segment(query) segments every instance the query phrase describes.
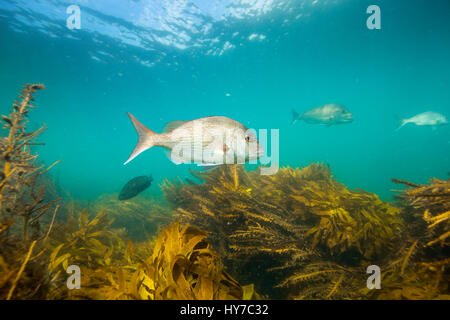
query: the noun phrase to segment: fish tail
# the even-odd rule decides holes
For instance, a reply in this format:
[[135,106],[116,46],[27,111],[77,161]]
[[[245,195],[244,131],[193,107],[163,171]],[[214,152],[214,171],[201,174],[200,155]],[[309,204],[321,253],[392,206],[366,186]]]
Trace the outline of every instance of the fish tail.
[[399,117],[398,121],[399,119],[400,124],[398,128],[395,130],[397,131],[401,129],[404,125],[408,123],[407,119],[400,119]]
[[154,138],[158,134],[151,130],[146,127],[142,124],[131,114],[127,112],[127,113],[131,120],[135,128],[139,138],[134,150],[133,151],[126,162],[125,161],[124,166],[144,151],[154,146],[155,144]]
[[298,119],[299,120],[301,118],[299,114],[292,108],[291,110],[292,114],[292,123],[291,123],[292,125],[296,123]]

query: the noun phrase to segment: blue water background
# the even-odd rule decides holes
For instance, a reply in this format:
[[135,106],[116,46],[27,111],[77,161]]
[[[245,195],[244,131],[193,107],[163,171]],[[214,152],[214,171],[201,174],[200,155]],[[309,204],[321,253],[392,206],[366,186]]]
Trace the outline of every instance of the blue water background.
[[[390,181],[392,177],[422,183],[433,177],[447,179],[450,168],[450,125],[436,128],[408,125],[397,131],[398,117],[409,117],[424,111],[437,111],[450,118],[450,1],[435,1],[218,1],[17,1],[1,0],[0,5],[0,112],[6,115],[24,82],[43,82],[48,89],[36,94],[37,108],[31,112],[31,126],[36,129],[45,122],[49,129],[39,138],[47,144],[37,148],[41,161],[48,165],[57,160],[63,160],[51,172],[60,185],[75,198],[94,199],[102,194],[116,192],[132,177],[151,173],[155,180],[149,193],[159,194],[158,184],[165,178],[188,177],[191,166],[172,164],[160,148],[150,149],[123,167],[138,138],[126,114],[130,112],[152,130],[160,132],[167,121],[188,120],[211,115],[223,115],[237,120],[253,129],[280,129],[280,166],[304,166],[312,162],[323,162],[329,164],[335,177],[351,188],[361,188],[378,194],[384,199],[392,199],[392,190],[401,188]],[[291,126],[291,107],[301,112],[326,103],[344,104],[355,116],[354,123],[328,127],[299,123]],[[82,11],[82,30],[69,30],[66,26],[66,6],[77,3]],[[373,3],[381,7],[381,30],[368,30],[366,8]]]

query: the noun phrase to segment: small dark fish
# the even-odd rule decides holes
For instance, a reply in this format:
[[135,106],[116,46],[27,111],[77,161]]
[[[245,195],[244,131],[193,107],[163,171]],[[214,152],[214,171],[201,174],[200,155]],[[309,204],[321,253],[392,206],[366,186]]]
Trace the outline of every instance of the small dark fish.
[[118,197],[119,200],[127,200],[132,198],[136,196],[141,192],[148,188],[153,180],[152,176],[151,175],[149,176],[141,176],[134,178],[127,182],[123,188],[122,189]]

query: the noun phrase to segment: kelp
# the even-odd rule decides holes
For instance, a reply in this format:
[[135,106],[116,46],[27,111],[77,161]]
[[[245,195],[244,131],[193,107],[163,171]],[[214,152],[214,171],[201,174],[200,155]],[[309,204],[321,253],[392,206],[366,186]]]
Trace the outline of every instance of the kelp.
[[285,288],[289,298],[297,300],[312,299],[356,299],[360,298],[359,290],[366,280],[366,276],[362,267],[350,267],[342,265],[332,261],[322,261],[319,259],[314,259],[305,263],[299,264],[293,273],[276,286],[278,287]]
[[144,295],[150,299],[201,300],[234,299],[244,299],[244,292],[249,291],[246,298],[256,298],[257,296],[250,287],[243,287],[226,272],[217,254],[210,249],[210,244],[206,239],[207,233],[193,226],[181,226],[180,222],[174,222],[162,231],[155,245],[152,256],[145,261],[145,277]]
[[[175,222],[163,229],[155,241],[134,244],[130,240],[126,243],[121,240],[119,231],[109,228],[112,222],[104,211],[98,213],[94,219],[89,222],[87,211],[79,213],[77,226],[71,233],[62,228],[52,237],[53,247],[48,268],[52,275],[55,290],[50,293],[51,298],[66,299],[147,299],[155,300],[164,299],[190,299],[197,300],[258,298],[252,286],[241,287],[224,269],[219,257],[210,248],[210,244],[206,239],[206,232],[191,226],[181,226],[179,222]],[[82,277],[81,290],[68,290],[63,282],[66,276],[64,272],[69,264],[80,265]],[[61,238],[59,234],[69,234],[69,238],[60,244],[57,240]],[[67,228],[75,224],[68,222]]]
[[[114,270],[127,264],[130,256],[129,249],[124,237],[124,230],[110,228],[114,220],[109,218],[105,210],[100,211],[91,220],[87,208],[73,216],[69,216],[67,221],[56,225],[52,234],[49,238],[47,246],[49,252],[47,269],[52,284],[47,299],[76,299],[83,298],[92,299],[97,298],[102,300],[109,297],[101,294],[101,288],[110,285],[109,278]],[[66,285],[67,275],[66,271],[69,265],[75,265],[80,267],[81,275],[81,290],[69,290]]]
[[427,242],[426,246],[431,246],[437,244],[442,247],[449,246],[450,242],[448,238],[450,238],[450,183],[448,180],[430,179],[430,183],[427,185],[415,185],[415,186],[404,191],[404,197],[408,205],[412,207],[416,210],[423,211],[423,219],[427,224],[427,228],[434,237],[435,238]]
[[[395,206],[380,200],[377,195],[359,189],[351,190],[334,178],[328,166],[313,164],[304,168],[281,168],[274,176],[261,176],[259,170],[249,172],[239,165],[223,166],[207,172],[191,172],[197,182],[190,179],[164,182],[161,187],[172,209],[151,198],[138,197],[128,201],[118,201],[115,194],[102,196],[94,202],[66,201],[54,205],[59,198],[56,186],[43,168],[37,165],[37,155],[29,150],[45,126],[31,133],[26,131],[28,112],[32,107],[33,95],[43,85],[27,85],[8,116],[2,116],[7,136],[0,139],[0,299],[201,299],[257,299],[262,297],[255,292],[264,292],[271,298],[314,299],[450,299],[449,290],[450,189],[448,180],[431,179],[429,183],[421,185],[394,179],[407,187],[399,195]],[[366,267],[374,264],[381,268],[381,290],[371,290],[366,287]],[[81,273],[81,288],[70,290],[67,286],[68,266],[79,266]],[[243,287],[240,283],[253,283]],[[173,223],[174,212],[178,219]]]
[[54,164],[46,169],[37,164],[37,154],[32,152],[31,148],[35,145],[42,145],[35,140],[47,128],[43,126],[33,132],[27,131],[28,119],[29,112],[35,107],[33,94],[45,87],[40,84],[26,84],[18,99],[13,103],[13,107],[8,115],[2,115],[3,127],[7,134],[0,138],[0,299],[21,299],[42,298],[48,283],[45,271],[43,255],[45,251],[43,243],[50,230],[42,230],[41,222],[42,218],[49,210],[56,214],[57,209],[51,210],[57,199],[46,201],[45,187],[38,182]]
[[[293,279],[303,279],[302,276],[313,273],[322,277],[328,275],[324,282],[341,284],[343,280],[339,280],[343,272],[326,272],[319,266],[341,264],[348,269],[356,267],[352,272],[358,276],[363,273],[361,264],[368,259],[375,261],[393,249],[397,241],[402,225],[400,210],[380,200],[376,195],[360,190],[350,190],[332,177],[329,167],[321,164],[313,164],[302,169],[282,168],[273,176],[260,175],[259,171],[248,172],[242,165],[222,166],[209,172],[191,172],[200,182],[165,181],[162,188],[166,197],[184,222],[194,224],[211,233],[210,237],[217,249],[230,265],[236,266],[235,272],[250,270],[242,278],[251,282],[256,281],[261,289],[268,286],[257,279],[273,279],[272,288],[292,287]],[[302,289],[297,286],[297,292],[291,289],[270,292],[280,297],[301,296]],[[334,289],[331,294],[322,292],[318,297],[339,297],[339,289]],[[256,279],[253,275],[265,275]],[[260,265],[256,271],[254,265]],[[347,275],[346,279],[355,278]]]
[[416,240],[408,249],[400,252],[398,258],[385,265],[381,266],[381,290],[371,290],[364,288],[360,290],[361,294],[367,299],[394,300],[450,300],[450,293],[448,269],[450,261],[449,257],[441,260],[424,261],[423,248],[418,246],[418,240]]
[[93,219],[89,221],[89,214],[87,208],[79,213],[78,217],[70,217],[66,223],[56,226],[51,237],[50,237],[47,245],[51,250],[49,270],[56,270],[60,263],[65,271],[67,268],[69,259],[72,264],[84,265],[93,268],[110,265],[114,253],[122,250],[125,246],[120,230],[109,228],[114,220],[109,218],[104,210],[97,213]]
[[429,184],[421,185],[393,178],[393,182],[408,186],[398,195],[402,201],[404,218],[409,222],[403,233],[403,242],[409,244],[398,249],[398,254],[383,269],[382,277],[383,291],[365,292],[369,298],[384,299],[446,299],[450,299],[450,279],[449,272],[450,260],[448,256],[450,221],[449,217],[450,203],[450,184],[448,180],[430,179]]

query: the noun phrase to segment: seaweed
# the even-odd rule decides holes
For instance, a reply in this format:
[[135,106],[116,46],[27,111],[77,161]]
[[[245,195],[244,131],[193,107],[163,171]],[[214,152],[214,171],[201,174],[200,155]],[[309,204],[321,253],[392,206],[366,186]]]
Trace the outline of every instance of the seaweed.
[[[53,290],[49,294],[49,298],[56,299],[149,299],[153,300],[166,299],[193,299],[197,300],[258,298],[252,287],[241,287],[224,269],[218,256],[210,248],[205,232],[191,226],[181,226],[179,222],[175,222],[161,230],[158,238],[148,242],[134,243],[130,240],[126,242],[122,239],[123,233],[119,230],[110,228],[112,221],[103,210],[89,221],[87,210],[79,213],[76,224],[69,222],[55,229],[59,230],[53,234],[52,245],[48,268],[52,276]],[[80,290],[68,290],[64,284],[63,272],[69,264],[79,265],[83,276]],[[62,240],[64,234],[69,236]]]
[[217,254],[211,250],[209,243],[206,239],[207,233],[195,227],[187,225],[182,227],[178,221],[163,229],[155,245],[152,256],[145,261],[145,273],[149,286],[145,286],[146,296],[152,299],[201,300],[232,299],[240,299],[244,298],[244,292],[249,291],[246,295],[249,299],[258,297],[250,287],[242,287],[225,271]]
[[402,184],[408,187],[399,194],[403,204],[403,215],[409,222],[402,235],[404,242],[409,245],[397,249],[398,253],[383,269],[382,278],[383,288],[382,292],[366,292],[370,298],[383,299],[450,299],[450,284],[449,269],[450,264],[448,239],[450,232],[450,217],[449,213],[450,205],[450,182],[433,178],[428,184],[421,185],[393,178],[393,182]]
[[[89,297],[92,293],[92,289],[103,283],[111,269],[123,265],[127,262],[123,254],[127,248],[126,243],[123,237],[124,231],[119,229],[112,229],[111,226],[113,219],[109,218],[105,210],[98,212],[93,219],[89,219],[89,214],[87,208],[73,216],[69,216],[67,221],[56,225],[47,242],[48,254],[48,260],[47,269],[51,284],[51,291],[49,289],[47,298],[52,299],[75,299],[84,296]],[[80,267],[82,276],[82,290],[69,290],[65,283],[67,276],[66,271],[69,265],[76,265]]]
[[[376,195],[360,190],[350,190],[333,178],[329,167],[321,164],[313,164],[302,169],[282,168],[274,176],[260,175],[259,171],[247,172],[242,165],[223,166],[209,172],[191,172],[200,183],[164,181],[162,188],[167,199],[182,220],[208,231],[215,247],[226,261],[243,280],[256,283],[258,291],[267,290],[270,296],[285,298],[289,296],[302,296],[302,286],[292,285],[317,276],[324,282],[338,284],[334,289],[327,292],[318,289],[314,296],[318,298],[339,297],[339,287],[346,281],[346,296],[355,286],[347,284],[365,273],[363,267],[368,260],[381,261],[386,253],[392,251],[398,241],[402,223],[400,210],[380,200]],[[260,279],[273,279],[268,284]],[[340,279],[345,269],[345,280]],[[241,270],[249,270],[242,275]],[[334,266],[330,270],[327,265]]]
[[[40,84],[26,84],[19,97],[13,104],[13,108],[7,116],[1,115],[7,135],[0,139],[0,298],[9,299],[25,299],[42,297],[48,282],[45,272],[44,245],[46,238],[50,231],[45,232],[41,228],[40,220],[59,199],[45,201],[45,188],[38,181],[45,173],[59,161],[45,169],[37,164],[38,155],[32,152],[31,147],[35,145],[42,145],[35,140],[47,128],[43,126],[32,132],[27,131],[29,111],[35,107],[33,94],[45,87]],[[57,206],[53,213],[56,214]]]

